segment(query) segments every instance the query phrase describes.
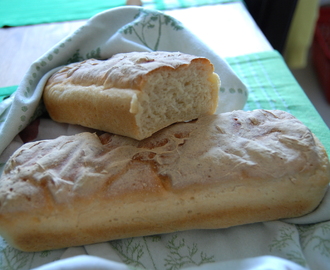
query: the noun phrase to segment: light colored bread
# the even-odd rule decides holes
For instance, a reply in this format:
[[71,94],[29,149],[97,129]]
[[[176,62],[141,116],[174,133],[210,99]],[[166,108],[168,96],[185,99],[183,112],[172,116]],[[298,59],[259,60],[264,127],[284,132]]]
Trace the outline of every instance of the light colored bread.
[[206,115],[214,113],[217,107],[220,82],[219,76],[214,72],[214,68],[209,59],[175,52],[159,52],[137,52],[118,54],[107,60],[99,60],[91,59],[64,67],[53,75],[49,80],[44,90],[44,102],[51,117],[54,121],[76,124],[112,133],[126,136],[140,140],[150,136],[157,131],[175,122],[188,121]]
[[100,136],[87,132],[72,136],[63,136],[53,140],[28,143],[17,150],[6,164],[0,183],[0,234],[14,247],[27,251],[38,251],[86,244],[122,238],[194,229],[214,229],[249,223],[301,216],[315,209],[322,199],[328,186],[330,174],[329,160],[323,146],[303,124],[289,114],[281,111],[270,111],[259,110],[250,112],[236,111],[219,115],[206,116],[192,122],[175,124],[158,132],[149,138],[139,141],[126,137],[105,133]]

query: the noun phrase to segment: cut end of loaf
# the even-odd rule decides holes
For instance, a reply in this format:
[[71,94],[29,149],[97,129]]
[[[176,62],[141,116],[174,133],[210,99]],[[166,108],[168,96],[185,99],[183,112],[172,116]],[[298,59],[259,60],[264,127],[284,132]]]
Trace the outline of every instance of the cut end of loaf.
[[216,111],[218,103],[218,93],[220,85],[220,80],[218,75],[213,72],[213,66],[204,64],[207,59],[197,59],[189,65],[183,65],[176,69],[170,68],[161,71],[155,70],[150,76],[147,81],[143,81],[142,93],[137,99],[132,101],[131,108],[138,107],[138,111],[135,117],[137,125],[139,128],[139,134],[136,139],[143,139],[148,137],[157,131],[176,122],[180,122],[189,121],[203,116],[212,114]]

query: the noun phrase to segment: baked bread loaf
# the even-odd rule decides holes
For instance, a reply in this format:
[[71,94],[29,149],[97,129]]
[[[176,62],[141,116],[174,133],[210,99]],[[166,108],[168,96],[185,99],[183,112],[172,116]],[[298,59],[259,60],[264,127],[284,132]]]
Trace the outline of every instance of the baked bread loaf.
[[64,67],[50,77],[44,89],[43,100],[51,117],[54,121],[80,125],[112,133],[126,136],[140,140],[150,136],[157,131],[175,122],[188,121],[205,115],[212,114],[216,111],[220,84],[219,76],[214,72],[214,67],[208,59],[191,55],[175,52],[158,52],[137,52],[117,54],[107,60],[99,60],[91,59]]
[[15,152],[6,164],[0,183],[0,233],[12,246],[25,251],[39,251],[93,243],[122,238],[194,229],[212,229],[263,221],[294,217],[306,214],[316,208],[322,199],[328,186],[330,174],[329,160],[323,146],[307,127],[286,112],[258,110],[250,112],[237,111],[203,117],[191,122],[174,124],[141,141],[122,136],[105,133],[99,136],[92,133],[83,133],[73,136],[63,136],[56,139],[27,143]]

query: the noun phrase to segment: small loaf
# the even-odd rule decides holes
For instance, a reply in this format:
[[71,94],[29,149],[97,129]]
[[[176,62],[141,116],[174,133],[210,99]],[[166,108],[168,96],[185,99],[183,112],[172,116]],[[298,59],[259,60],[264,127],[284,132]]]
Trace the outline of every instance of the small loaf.
[[189,121],[215,112],[218,104],[218,96],[220,84],[219,76],[215,73],[212,63],[206,58],[175,52],[158,52],[134,52],[117,54],[107,60],[99,60],[91,59],[65,66],[50,77],[44,89],[43,99],[47,110],[52,119],[58,122],[77,124],[91,128],[125,136],[140,140],[150,136],[157,131],[175,122]]
[[116,239],[194,229],[215,229],[243,224],[301,216],[314,210],[320,203],[328,187],[330,175],[329,160],[324,148],[310,130],[290,114],[282,111],[255,110],[250,112],[238,111],[216,115],[209,115],[190,122],[174,124],[141,141],[122,136],[105,133],[98,135],[86,132],[71,136],[62,136],[55,139],[28,143],[16,151],[6,164],[0,182],[0,233],[12,246],[25,251],[37,251],[89,244]]

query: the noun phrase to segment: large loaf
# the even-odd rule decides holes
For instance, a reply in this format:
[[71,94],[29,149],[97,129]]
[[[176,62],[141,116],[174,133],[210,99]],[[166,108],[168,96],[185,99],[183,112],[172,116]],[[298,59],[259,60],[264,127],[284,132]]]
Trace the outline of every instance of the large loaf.
[[206,115],[214,113],[217,107],[220,82],[219,76],[214,71],[214,67],[208,59],[178,52],[134,52],[117,54],[107,60],[99,60],[91,59],[81,62],[72,64],[64,67],[51,76],[45,87],[43,98],[48,112],[54,121],[80,125],[141,140],[151,135],[157,131],[173,123],[191,120]]
[[216,115],[206,116],[191,122],[174,124],[141,141],[122,136],[105,133],[99,136],[88,132],[72,136],[62,136],[56,139],[27,143],[15,152],[6,164],[0,183],[0,233],[10,245],[25,251],[39,251],[93,243],[122,238],[194,229],[214,229],[249,223],[301,216],[314,210],[322,199],[328,186],[330,174],[329,160],[323,147],[309,129],[288,113],[280,111],[257,110],[250,112],[237,111]]

